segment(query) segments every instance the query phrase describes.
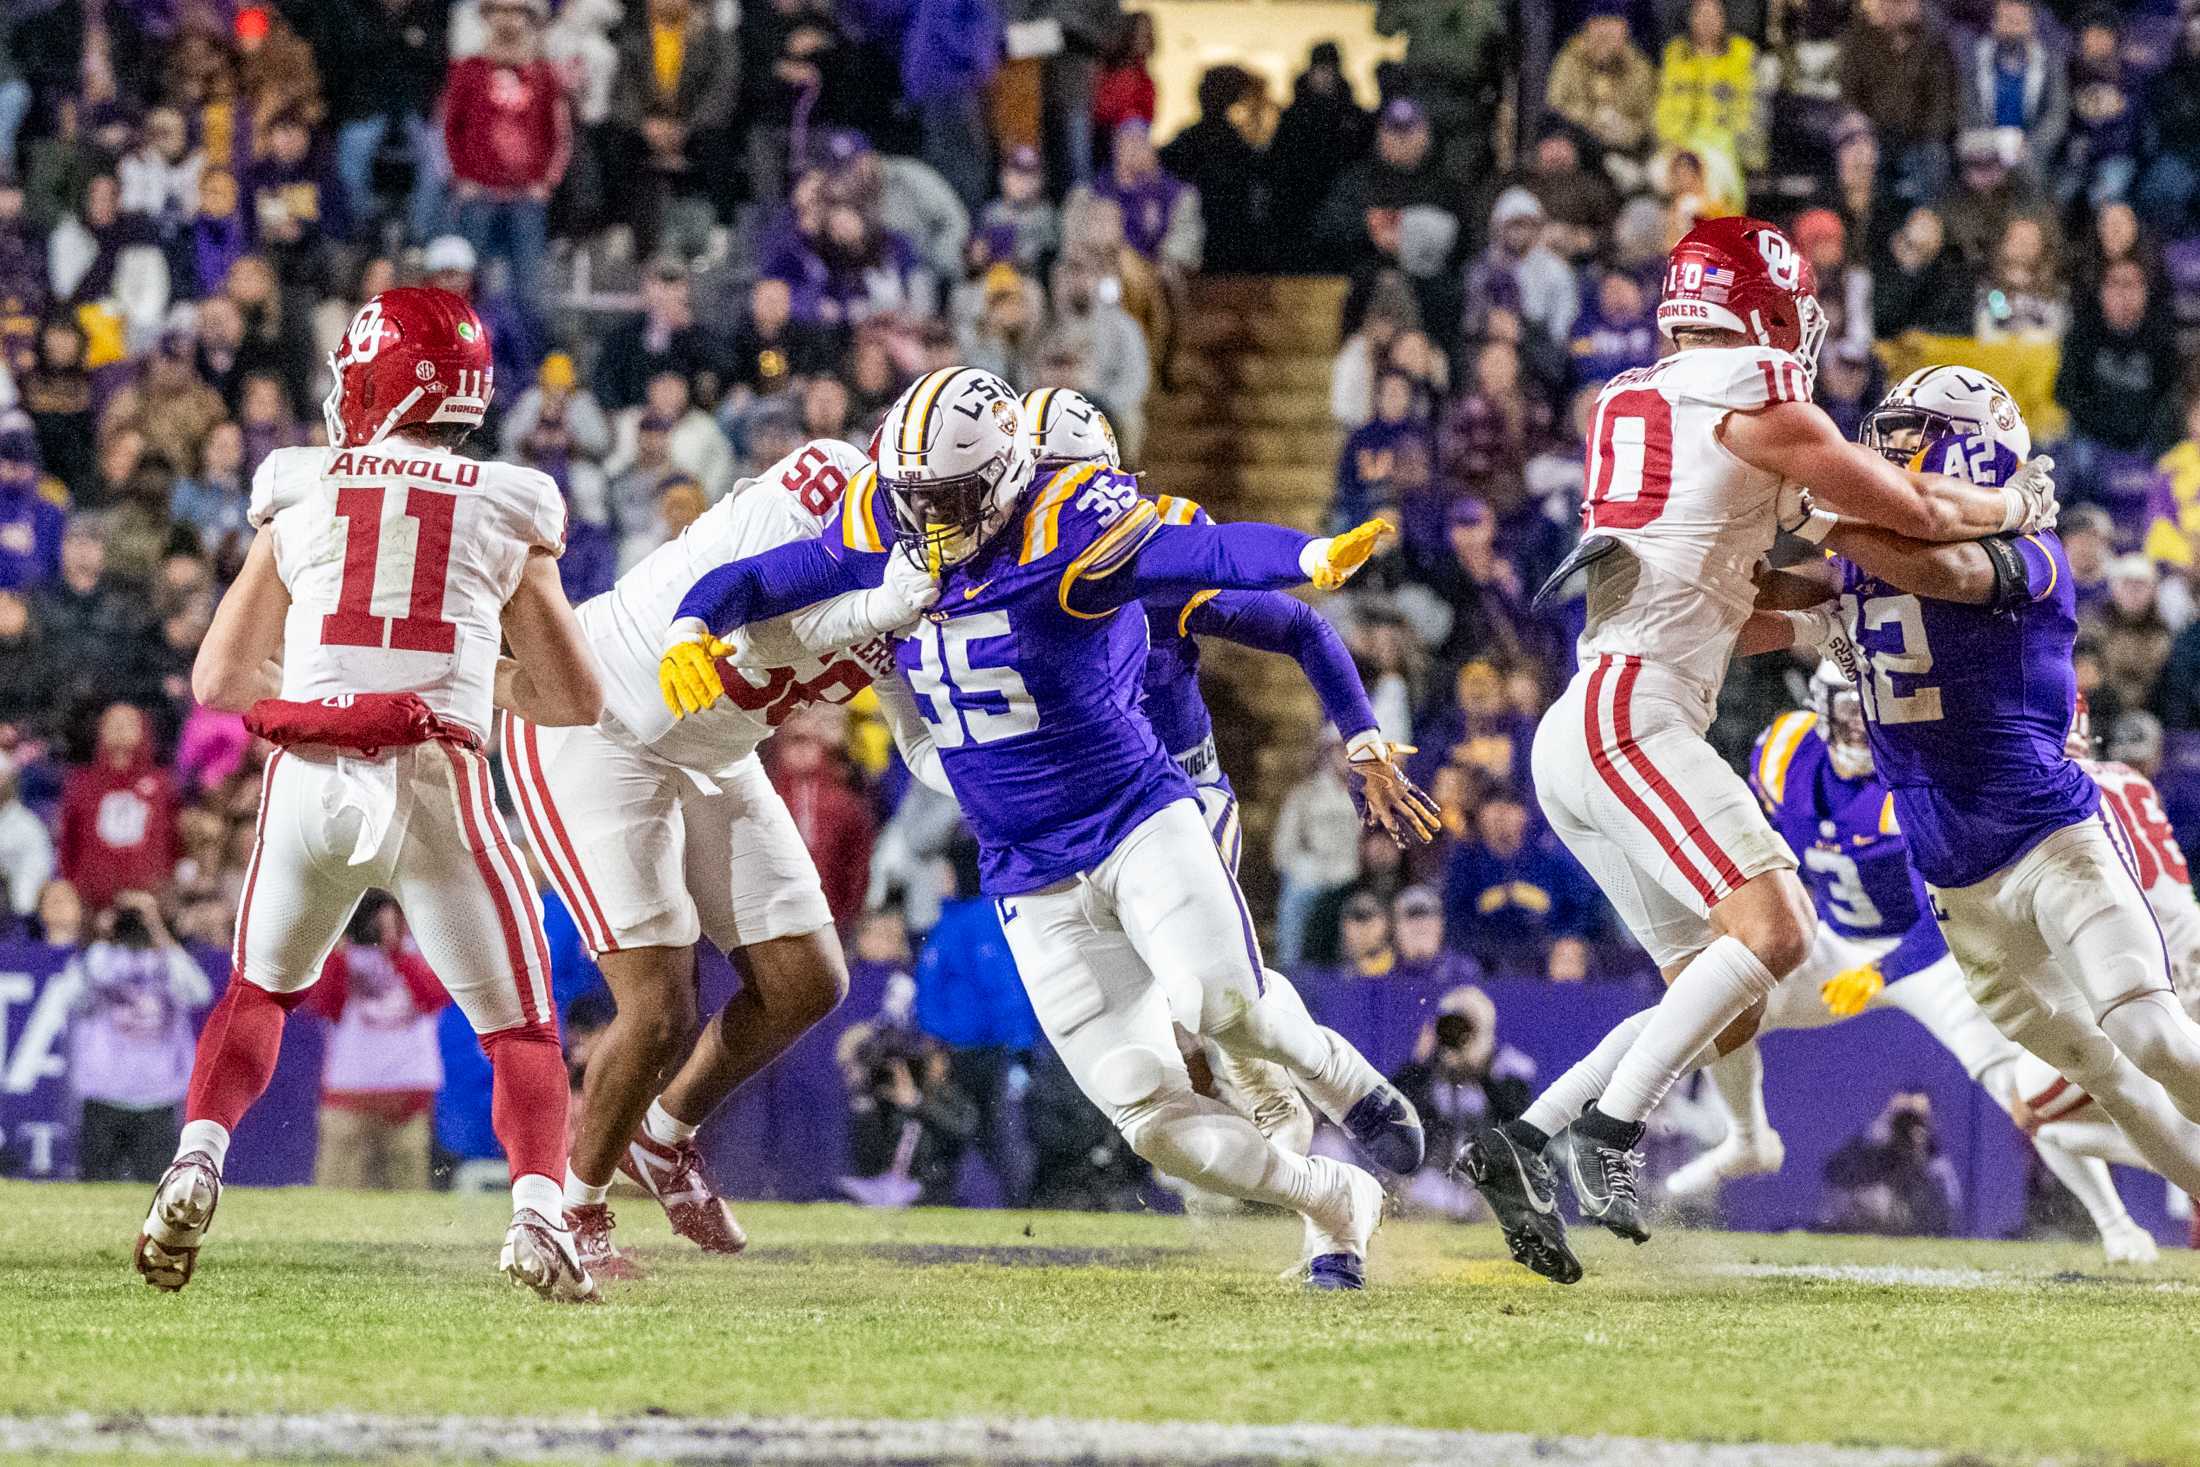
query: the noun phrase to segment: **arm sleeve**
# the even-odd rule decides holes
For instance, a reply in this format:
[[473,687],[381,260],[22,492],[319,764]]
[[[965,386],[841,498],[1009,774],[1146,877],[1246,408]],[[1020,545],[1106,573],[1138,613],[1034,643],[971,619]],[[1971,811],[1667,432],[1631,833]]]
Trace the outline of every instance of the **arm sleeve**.
[[1275,591],[1225,591],[1188,606],[1183,615],[1186,629],[1197,635],[1212,635],[1260,650],[1287,654],[1297,661],[1315,691],[1328,718],[1346,740],[1377,725],[1359,673],[1337,632],[1310,605]]
[[787,613],[848,592],[866,589],[883,577],[884,555],[857,560],[836,558],[820,539],[807,539],[775,548],[704,573],[681,601],[677,616],[701,618],[716,634]]
[[1300,565],[1301,553],[1314,537],[1278,526],[1255,523],[1154,525],[1119,558],[1102,557],[1085,566],[1073,566],[1063,593],[1088,614],[1112,609],[1148,596],[1193,593],[1207,588],[1281,589],[1303,584],[1307,578]]
[[731,661],[737,667],[775,667],[829,654],[893,632],[898,625],[879,624],[891,612],[881,609],[882,593],[877,587],[843,594],[788,615],[750,626],[737,640],[738,649]]
[[1891,949],[1882,957],[1878,965],[1883,979],[1890,983],[1919,971],[1946,955],[1948,950],[1922,879],[1912,867],[1910,877],[1917,904],[1918,918]]
[[898,752],[914,778],[931,790],[952,797],[953,791],[944,772],[943,761],[913,697],[897,674],[877,679],[873,685],[881,710]]

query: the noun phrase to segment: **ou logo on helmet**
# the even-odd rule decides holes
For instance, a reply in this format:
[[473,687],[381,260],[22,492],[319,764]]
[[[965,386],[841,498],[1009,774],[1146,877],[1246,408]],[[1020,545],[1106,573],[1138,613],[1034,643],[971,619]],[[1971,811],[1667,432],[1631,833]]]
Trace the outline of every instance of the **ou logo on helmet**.
[[1773,283],[1784,291],[1797,290],[1800,280],[1801,260],[1792,243],[1782,234],[1770,228],[1755,233],[1755,242]]
[[382,304],[378,301],[368,301],[355,315],[347,332],[344,351],[337,365],[345,366],[369,363],[377,356],[384,340],[386,325]]

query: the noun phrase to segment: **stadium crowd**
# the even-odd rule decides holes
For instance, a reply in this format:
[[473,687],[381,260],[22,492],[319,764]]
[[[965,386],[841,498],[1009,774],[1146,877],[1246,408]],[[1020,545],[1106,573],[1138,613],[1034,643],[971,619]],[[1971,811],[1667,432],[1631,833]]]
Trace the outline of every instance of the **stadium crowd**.
[[[2191,581],[2200,534],[2200,402],[2189,371],[2200,314],[2200,5],[1894,0],[1378,0],[1375,24],[1405,48],[1360,95],[1335,44],[1316,45],[1287,99],[1235,64],[1200,78],[1196,121],[1157,147],[1153,19],[1099,0],[281,0],[0,0],[0,874],[19,934],[82,952],[85,1044],[183,1045],[206,991],[170,962],[174,940],[225,947],[253,838],[260,756],[238,719],[193,706],[187,672],[219,591],[241,562],[252,471],[272,448],[316,440],[327,356],[359,301],[402,279],[467,294],[491,326],[500,385],[477,448],[548,471],[571,504],[564,582],[577,602],[808,436],[863,442],[880,411],[922,370],[969,360],[1026,387],[1076,386],[1110,413],[1133,467],[1199,271],[1330,273],[1350,277],[1329,399],[1342,444],[1330,521],[1389,512],[1404,532],[1378,568],[1333,602],[1388,737],[1414,744],[1446,831],[1411,853],[1364,834],[1334,757],[1291,788],[1276,819],[1274,957],[1319,990],[1365,976],[1420,974],[1458,994],[1431,1023],[1413,1081],[1429,1115],[1517,1106],[1526,1087],[1471,986],[1482,974],[1579,980],[1641,970],[1591,884],[1544,830],[1525,776],[1534,721],[1566,678],[1579,602],[1530,603],[1573,540],[1586,405],[1610,375],[1654,360],[1662,256],[1693,220],[1748,209],[1789,227],[1834,319],[1816,394],[1851,427],[1903,364],[1958,355],[2001,374],[2063,466],[2064,529],[2087,620],[2080,670],[2112,753],[2159,772],[2174,819],[2200,818],[2200,628]],[[936,1188],[964,1144],[1001,1152],[984,1104],[1035,1045],[1028,1019],[992,1022],[1003,955],[959,874],[955,811],[908,780],[862,705],[801,714],[764,751],[864,963],[913,972],[916,995],[844,1046],[864,1169]],[[439,988],[408,954],[398,917],[373,910],[338,950],[320,1006],[338,1027],[370,1005],[388,1052],[331,1064],[322,1130],[339,1177],[408,1179],[425,1144]],[[1732,678],[1716,737],[1735,758],[1794,693],[1796,668],[1771,659]],[[180,1096],[182,1069],[88,1065],[106,1106],[153,1112]],[[564,921],[562,996],[585,993],[587,959]],[[1095,1146],[1065,1103],[1054,1141],[1068,1156]],[[128,1171],[129,1127],[110,1125],[101,1155]],[[996,1166],[1029,1196],[1031,1156]]]

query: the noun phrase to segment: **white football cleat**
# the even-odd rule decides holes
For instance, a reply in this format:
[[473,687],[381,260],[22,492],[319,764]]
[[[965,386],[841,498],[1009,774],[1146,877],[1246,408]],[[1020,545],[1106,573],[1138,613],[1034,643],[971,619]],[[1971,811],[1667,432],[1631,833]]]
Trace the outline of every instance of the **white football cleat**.
[[1784,1166],[1785,1150],[1780,1134],[1768,1128],[1746,1138],[1731,1130],[1720,1143],[1674,1172],[1665,1183],[1667,1195],[1676,1198],[1692,1198],[1713,1194],[1724,1181],[1776,1173]]
[[1304,1254],[1299,1267],[1287,1275],[1317,1291],[1365,1289],[1365,1261],[1369,1242],[1381,1223],[1386,1200],[1381,1182],[1361,1167],[1315,1155],[1306,1159],[1324,1183],[1322,1202],[1304,1216]]
[[500,1269],[514,1282],[553,1302],[594,1302],[599,1298],[596,1284],[581,1260],[574,1237],[565,1227],[552,1223],[532,1208],[522,1208],[514,1214],[500,1257]]
[[170,1293],[184,1288],[193,1275],[200,1244],[211,1224],[221,1193],[221,1178],[210,1153],[196,1150],[172,1162],[157,1185],[153,1203],[133,1249],[133,1266],[149,1285]]
[[2157,1245],[2152,1235],[2128,1216],[2120,1223],[2101,1230],[2101,1243],[2107,1263],[2114,1265],[2148,1266],[2156,1263],[2159,1257]]

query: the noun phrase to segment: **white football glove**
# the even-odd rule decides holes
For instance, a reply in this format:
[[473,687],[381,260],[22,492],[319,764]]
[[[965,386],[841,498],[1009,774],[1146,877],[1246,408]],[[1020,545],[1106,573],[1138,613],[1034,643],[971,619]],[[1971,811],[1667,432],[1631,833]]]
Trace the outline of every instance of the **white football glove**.
[[927,568],[905,553],[890,554],[882,584],[872,593],[871,618],[878,634],[890,633],[912,622],[939,601],[940,582]]
[[2042,455],[2032,458],[2022,465],[2003,488],[2005,500],[2004,532],[2030,533],[2054,527],[2059,513],[2053,476],[2054,461],[2051,456]]

